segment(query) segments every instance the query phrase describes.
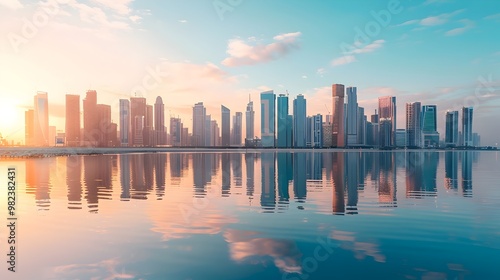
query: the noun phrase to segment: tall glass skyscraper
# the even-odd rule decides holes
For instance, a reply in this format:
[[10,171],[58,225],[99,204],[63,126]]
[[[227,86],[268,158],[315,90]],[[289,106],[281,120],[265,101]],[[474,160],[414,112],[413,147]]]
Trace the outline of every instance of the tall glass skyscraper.
[[437,105],[426,105],[422,107],[422,123],[423,143],[422,143],[424,147],[435,147],[439,145],[439,134],[437,130]]
[[164,105],[161,97],[157,95],[156,101],[154,107],[154,133],[155,137],[154,142],[155,145],[166,145],[167,132],[166,129],[165,122],[164,109]]
[[277,137],[276,146],[280,148],[284,148],[288,147],[287,144],[287,135],[288,135],[287,131],[288,107],[288,96],[284,94],[280,94],[277,99],[277,112],[278,110],[277,119]]
[[197,102],[193,108],[193,126],[192,137],[193,146],[205,146],[205,137],[206,133],[205,128],[207,118],[206,117],[206,110],[203,104],[203,102]]
[[230,146],[230,137],[231,133],[230,128],[230,121],[231,117],[230,113],[230,109],[226,107],[223,105],[221,105],[221,119],[222,117],[221,124],[221,141],[222,146]]
[[347,103],[347,116],[346,120],[347,140],[347,146],[356,145],[358,144],[358,130],[359,126],[358,121],[358,112],[357,91],[356,87],[346,87]]
[[254,128],[255,130],[254,123],[255,113],[253,109],[253,101],[249,100],[249,103],[247,104],[246,113],[246,139],[251,140],[255,139],[254,138]]
[[293,147],[306,147],[306,129],[307,125],[306,104],[307,106],[306,100],[302,94],[299,94],[293,102]]
[[396,97],[390,96],[384,97],[379,97],[379,133],[380,139],[379,143],[380,147],[395,147],[396,116]]
[[450,147],[458,146],[459,144],[459,112],[457,111],[451,111],[446,112],[446,119],[445,130],[446,130],[445,137],[445,142],[446,146],[452,146]]
[[332,143],[334,147],[345,147],[345,135],[344,122],[345,118],[344,113],[344,107],[345,89],[344,85],[340,84],[333,84],[332,87],[333,106],[332,107],[332,116],[333,120],[332,125],[332,131],[333,135],[332,139]]
[[275,147],[275,103],[276,97],[273,90],[269,90],[271,91],[262,92],[260,96],[261,102],[261,141],[263,147]]
[[[141,146],[144,144],[143,140],[143,133],[146,123],[145,124],[146,112],[146,98],[142,97],[130,97],[130,113],[132,123],[131,130],[132,137],[131,138],[132,146]],[[84,112],[85,114],[85,107]]]
[[237,111],[233,117],[232,140],[232,144],[238,146],[242,145],[241,144],[242,134],[242,113]]
[[406,103],[406,144],[410,147],[422,147],[422,131],[421,126],[422,122],[421,117],[422,116],[421,109],[421,102],[414,102],[410,103]]
[[75,147],[80,145],[80,139],[81,141],[80,135],[81,131],[80,130],[80,95],[72,95],[66,94],[66,117],[65,121],[66,145],[69,146]]
[[120,124],[120,140],[121,146],[127,147],[131,144],[130,139],[131,132],[130,129],[131,121],[130,108],[130,104],[129,100],[125,99],[121,99],[119,100],[119,104],[120,110],[119,108],[120,121],[119,126]]
[[473,118],[473,108],[471,107],[463,107],[462,110],[462,134],[463,140],[462,142],[464,146],[473,146],[473,134],[472,130]]

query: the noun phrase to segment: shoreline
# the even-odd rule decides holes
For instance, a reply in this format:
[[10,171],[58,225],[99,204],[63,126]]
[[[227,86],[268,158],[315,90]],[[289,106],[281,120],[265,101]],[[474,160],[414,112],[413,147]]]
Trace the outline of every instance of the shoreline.
[[0,147],[0,158],[28,158],[47,157],[60,156],[83,155],[129,154],[140,153],[198,153],[221,152],[246,153],[250,152],[254,153],[271,152],[351,152],[355,151],[370,152],[430,152],[453,151],[500,151],[497,149],[475,148],[425,148],[419,149],[403,148],[387,149],[359,147],[357,148],[272,148],[250,147],[229,147],[225,148],[219,147],[130,147],[97,147],[93,148],[83,147]]

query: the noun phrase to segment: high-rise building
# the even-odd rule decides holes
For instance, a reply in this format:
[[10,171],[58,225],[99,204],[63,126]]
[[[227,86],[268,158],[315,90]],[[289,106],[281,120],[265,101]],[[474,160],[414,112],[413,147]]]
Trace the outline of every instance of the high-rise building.
[[290,148],[291,147],[293,147],[293,117],[292,115],[288,115],[287,118],[286,139],[286,146]]
[[130,109],[131,115],[130,113],[131,120],[133,124],[131,128],[132,139],[132,146],[144,146],[144,139],[143,131],[145,126],[146,110],[146,98],[142,97],[130,97]]
[[262,147],[275,147],[275,101],[276,97],[273,90],[269,90],[271,91],[262,92],[260,96],[261,102],[261,139]]
[[242,113],[237,111],[233,117],[232,139],[232,145],[240,146],[241,145],[242,133]]
[[407,133],[405,129],[396,129],[395,134],[395,146],[400,148],[408,146],[407,135]]
[[157,95],[156,101],[154,105],[154,131],[155,139],[154,141],[156,145],[166,145],[167,136],[167,132],[165,124],[164,105],[161,97]]
[[34,111],[35,110],[31,109],[25,112],[25,145],[28,146],[33,146],[35,145],[34,138]]
[[66,146],[75,147],[80,145],[80,139],[81,141],[80,132],[80,95],[72,95],[66,94],[65,121],[65,130]]
[[358,127],[357,131],[358,139],[357,138],[358,145],[365,145],[366,143],[366,131],[367,119],[364,113],[364,108],[362,107],[358,107],[358,114],[357,118],[358,123]]
[[286,148],[287,146],[287,130],[288,108],[288,96],[284,94],[280,94],[277,99],[277,137],[276,146],[280,148]]
[[193,115],[192,138],[193,146],[204,146],[205,144],[205,137],[206,131],[205,133],[206,113],[206,109],[203,104],[203,102],[200,102],[195,104],[193,108]]
[[380,147],[391,147],[395,146],[396,117],[396,97],[390,96],[384,97],[379,97],[379,134],[380,138],[379,143]]
[[325,147],[332,147],[332,126],[331,122],[330,122],[327,121],[323,123],[323,142],[322,146]]
[[255,113],[253,109],[253,101],[249,100],[249,103],[247,104],[246,113],[246,138],[244,139],[253,140],[255,137],[255,133],[254,131],[255,127],[254,125]]
[[218,124],[216,120],[212,120],[211,123],[211,141],[210,146],[220,146],[220,130]]
[[144,146],[146,146],[150,147],[155,145],[154,140],[154,114],[153,105],[150,105],[146,104],[146,113],[144,121],[145,121],[145,125],[143,131],[143,142]]
[[307,143],[307,135],[306,131],[307,125],[307,102],[303,95],[299,94],[293,102],[293,146],[299,148],[306,147]]
[[119,102],[119,106],[120,124],[119,122],[120,130],[120,143],[122,147],[127,147],[132,144],[130,140],[131,132],[130,126],[131,126],[130,104],[129,100],[125,99],[120,99]]
[[94,90],[88,90],[86,93],[85,99],[83,99],[83,133],[82,137],[84,141],[86,146],[96,146],[100,135],[99,125],[99,121],[97,113],[97,92]]
[[333,135],[332,140],[334,147],[345,147],[345,139],[344,118],[345,120],[344,113],[344,106],[345,90],[344,85],[340,84],[332,84],[332,95],[333,99],[332,114],[333,118],[332,131]]
[[97,104],[96,107],[97,117],[99,125],[99,131],[97,141],[97,146],[102,147],[107,147],[111,146],[110,142],[112,141],[110,133],[112,129],[111,126],[111,106],[103,104]]
[[406,142],[409,147],[422,147],[422,130],[421,126],[422,122],[421,118],[422,114],[421,107],[421,102],[413,102],[411,103],[406,103],[406,128],[407,138]]
[[204,146],[208,147],[211,146],[212,141],[212,137],[211,132],[212,132],[211,123],[211,115],[206,115],[205,120],[205,126],[204,143],[205,141]]
[[347,103],[346,121],[347,141],[347,146],[354,146],[358,144],[358,130],[359,126],[358,119],[358,114],[357,91],[357,87],[346,87]]
[[379,116],[377,112],[377,110],[375,110],[375,114],[373,115],[371,115],[372,133],[372,139],[370,145],[376,147],[380,146],[379,145],[380,136],[379,135],[380,131],[379,122]]
[[34,144],[37,146],[49,146],[49,135],[48,100],[48,96],[46,92],[37,92],[34,98]]
[[310,142],[308,146],[315,148],[322,148],[323,142],[323,122],[321,113],[316,115],[309,117],[310,123],[311,124],[307,127],[310,127],[310,131],[307,132],[310,136]]
[[[230,129],[230,119],[231,121],[230,109],[222,105],[221,106],[221,145],[224,146],[230,146],[231,142],[230,141],[231,130]],[[248,123],[248,118],[247,121]]]
[[445,131],[446,129],[445,138],[445,145],[450,147],[454,147],[459,145],[459,127],[459,112],[457,111],[449,111],[447,112],[446,113],[446,118]]
[[170,131],[171,145],[174,146],[182,146],[182,139],[183,125],[180,118],[171,117],[170,120]]
[[480,147],[481,145],[481,136],[477,133],[473,133],[473,146],[476,147]]
[[473,108],[471,107],[463,107],[462,110],[462,128],[463,146],[473,146],[473,127],[472,129],[473,121]]
[[423,143],[422,143],[424,147],[435,147],[439,146],[439,134],[437,130],[437,105],[423,105],[422,108],[422,123]]

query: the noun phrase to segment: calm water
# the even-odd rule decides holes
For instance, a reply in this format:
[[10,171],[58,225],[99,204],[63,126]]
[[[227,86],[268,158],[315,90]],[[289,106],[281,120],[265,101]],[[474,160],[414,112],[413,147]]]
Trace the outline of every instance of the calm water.
[[[80,156],[0,161],[1,185],[6,186],[7,165],[17,166],[18,194],[18,261],[15,274],[7,272],[7,226],[0,227],[1,256],[0,279],[500,279],[500,152],[352,152],[236,153],[180,153]],[[6,224],[7,191],[4,187],[0,195],[1,216]]]

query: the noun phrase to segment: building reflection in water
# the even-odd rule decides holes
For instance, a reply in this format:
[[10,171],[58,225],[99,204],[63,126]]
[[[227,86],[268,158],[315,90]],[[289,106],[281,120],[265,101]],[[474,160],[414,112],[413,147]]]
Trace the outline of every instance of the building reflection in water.
[[206,194],[206,186],[210,181],[211,183],[212,168],[213,154],[207,153],[196,153],[192,155],[193,176],[194,186],[194,196],[199,197],[204,197]]
[[66,181],[68,192],[67,199],[68,197],[68,209],[82,209],[82,191],[83,193],[81,178],[82,167],[82,163],[81,156],[71,156],[66,159]]
[[246,195],[249,197],[250,203],[253,198],[255,185],[255,178],[254,180],[256,154],[252,153],[245,153],[245,157],[246,177]]
[[148,192],[145,179],[145,170],[144,166],[145,160],[145,154],[134,154],[130,156],[131,168],[131,199],[147,199]]
[[[27,159],[25,164],[26,170],[26,193],[34,195],[37,207],[41,210],[49,210],[50,204],[50,193],[51,189],[50,178],[50,165],[54,162],[55,158],[40,158],[36,159]],[[54,176],[58,176],[55,173]]]
[[395,157],[395,153],[391,152],[380,152],[379,159],[380,172],[379,175],[379,190],[378,188],[379,196],[379,202],[382,206],[387,207],[397,207],[396,190],[396,172]]
[[187,155],[182,153],[171,153],[169,154],[170,172],[170,184],[175,186],[179,186],[181,182],[181,178],[183,177],[184,166],[184,162],[188,161],[186,157],[187,157]]
[[360,167],[359,152],[346,152],[345,155],[345,169],[346,175],[347,201],[346,214],[357,214],[358,212],[357,208],[358,198],[358,194],[359,178],[365,177],[359,172],[365,171],[358,168]]
[[[299,203],[303,203],[306,201],[307,193],[307,173],[306,168],[307,162],[307,157],[305,152],[298,152],[293,154],[293,185],[294,195],[295,201]],[[299,206],[300,210],[302,206]]]
[[131,197],[130,194],[130,184],[131,180],[130,175],[130,156],[126,154],[122,154],[119,156],[120,160],[120,178],[121,190],[120,199],[123,201],[129,201]]
[[470,151],[463,151],[462,154],[461,162],[462,172],[462,184],[463,196],[466,197],[472,197],[472,168],[474,153],[476,152]]
[[275,152],[263,152],[261,155],[261,184],[262,188],[260,201],[262,209],[266,212],[274,212],[276,204],[275,169]]
[[286,208],[288,207],[290,195],[289,194],[289,188],[290,178],[294,172],[292,162],[292,154],[288,153],[283,153],[279,152],[277,155],[278,180],[278,203],[280,208]]
[[445,187],[448,189],[457,190],[458,188],[458,153],[453,151],[446,151],[445,154]]
[[85,196],[90,212],[98,212],[98,204],[99,200],[107,200],[112,198],[112,184],[111,180],[112,176],[111,171],[113,158],[116,156],[108,155],[101,155],[97,156],[83,156],[84,168],[84,181],[86,188],[86,192]]
[[156,195],[158,200],[161,200],[164,195],[165,191],[166,174],[167,156],[166,154],[162,153],[155,153],[157,154],[153,154],[154,162],[155,183],[156,189]]
[[439,154],[434,152],[427,152],[411,151],[406,153],[406,197],[411,198],[420,198],[428,196],[434,197],[437,196],[437,169],[439,162]]
[[224,153],[221,155],[222,181],[222,196],[225,197],[229,197],[231,193],[231,173],[230,164],[231,166],[230,158],[230,154],[228,153]]
[[234,182],[235,187],[242,187],[242,155],[239,153],[231,153],[231,164]]
[[332,204],[332,210],[333,214],[338,215],[344,215],[345,211],[345,202],[344,198],[345,194],[344,189],[345,184],[344,183],[344,152],[335,152],[331,154],[332,160],[332,178],[333,190],[332,195],[333,193]]

